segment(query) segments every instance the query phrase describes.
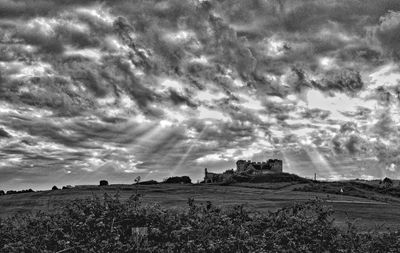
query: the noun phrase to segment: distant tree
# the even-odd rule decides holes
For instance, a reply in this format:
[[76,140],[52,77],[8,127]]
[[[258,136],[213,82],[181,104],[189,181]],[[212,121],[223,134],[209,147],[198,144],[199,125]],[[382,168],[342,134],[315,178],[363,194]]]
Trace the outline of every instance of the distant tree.
[[53,190],[59,190],[57,186],[53,186],[52,189]]
[[393,182],[390,178],[386,177],[385,177],[382,182],[383,183],[385,187],[392,187],[393,186]]
[[164,183],[171,184],[190,184],[191,182],[191,181],[190,177],[186,176],[181,176],[183,177],[174,177],[166,178],[168,179],[164,180]]
[[137,183],[140,185],[153,185],[158,184],[158,182],[154,180],[147,180],[149,181],[144,181]]
[[5,192],[2,190],[0,190],[0,196],[3,195],[5,195]]
[[139,176],[135,178],[134,182],[137,184],[139,184],[141,179],[141,177]]
[[100,184],[98,185],[103,186],[107,186],[108,185],[108,181],[106,180],[100,180]]

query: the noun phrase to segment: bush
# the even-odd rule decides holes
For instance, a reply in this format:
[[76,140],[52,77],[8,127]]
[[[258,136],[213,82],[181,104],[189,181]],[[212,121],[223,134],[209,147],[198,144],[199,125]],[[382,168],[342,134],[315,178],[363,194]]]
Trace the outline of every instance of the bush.
[[250,180],[250,182],[255,183],[274,182],[297,182],[306,183],[311,181],[311,180],[303,178],[294,174],[284,173],[275,173],[271,174],[264,174],[253,176]]
[[106,180],[100,180],[99,186],[107,186],[108,185],[108,181]]
[[54,186],[53,185],[52,190],[58,190],[58,187],[56,186]]
[[34,192],[34,190],[30,189],[26,190],[17,191],[13,190],[10,190],[6,192],[7,195],[18,194],[23,193],[27,193]]
[[211,202],[204,204],[196,204],[194,199],[188,199],[188,209],[165,209],[157,205],[145,206],[141,205],[139,196],[135,194],[125,202],[120,202],[117,193],[114,198],[105,193],[103,200],[94,196],[92,199],[71,201],[58,213],[47,214],[42,212],[29,216],[14,216],[0,221],[0,252],[194,252],[386,252],[398,252],[400,245],[400,232],[382,233],[358,233],[354,225],[350,223],[347,231],[340,230],[334,226],[331,218],[332,210],[319,201],[313,201],[281,209],[275,212],[263,213],[249,213],[243,205],[221,209],[213,206]]
[[163,181],[165,182],[162,183],[171,184],[191,184],[191,180],[190,177],[186,176],[178,177],[178,176],[176,177],[170,177]]
[[40,212],[33,215],[19,215],[0,220],[0,252],[167,252],[359,252],[398,252],[400,245],[400,232],[374,233],[359,233],[353,223],[348,223],[348,230],[340,230],[334,226],[331,217],[333,211],[321,201],[312,201],[292,206],[268,213],[248,212],[243,205],[223,209],[213,206],[211,202],[196,204],[194,199],[188,199],[188,209],[164,209],[158,205],[143,206],[140,202],[140,195],[134,194],[125,202],[120,202],[118,193],[113,197],[105,193],[103,199],[96,197],[84,200],[76,200],[66,204],[60,212],[51,214]]
[[5,195],[5,192],[2,190],[0,190],[0,196],[3,195]]
[[385,187],[389,188],[393,186],[393,182],[390,178],[386,177],[385,177],[382,182]]
[[224,178],[221,184],[221,185],[226,186],[236,183],[235,178],[234,180],[233,175],[231,175],[224,177]]
[[140,185],[153,185],[158,184],[158,182],[154,180],[150,180],[148,181],[144,181],[137,183]]

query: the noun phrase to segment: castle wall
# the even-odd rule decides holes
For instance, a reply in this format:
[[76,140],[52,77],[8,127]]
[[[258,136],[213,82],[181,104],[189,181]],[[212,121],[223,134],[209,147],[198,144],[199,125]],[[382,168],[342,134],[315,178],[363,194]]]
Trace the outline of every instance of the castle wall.
[[239,160],[236,162],[237,170],[238,171],[242,171],[246,170],[247,166],[248,166],[248,162],[247,162],[243,160]]
[[[268,161],[258,162],[253,162],[249,160],[248,161],[244,160],[238,160],[236,163],[236,172],[239,173],[247,171],[253,174],[266,174],[283,173],[283,164],[282,160],[276,159],[269,159]],[[205,168],[205,175],[204,180],[206,183],[221,182],[226,178],[230,177],[234,173],[233,169],[231,173],[209,173]]]
[[280,160],[276,159],[272,161],[270,165],[271,171],[275,172],[276,173],[282,173],[283,171],[283,167],[282,160]]

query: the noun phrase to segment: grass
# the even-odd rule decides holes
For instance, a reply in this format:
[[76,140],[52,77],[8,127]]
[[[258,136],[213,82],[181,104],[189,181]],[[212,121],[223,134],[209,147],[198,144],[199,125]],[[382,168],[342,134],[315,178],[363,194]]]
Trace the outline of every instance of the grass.
[[249,209],[242,205],[236,205],[232,207],[217,207],[212,202],[200,203],[191,197],[187,201],[185,207],[178,209],[166,208],[157,204],[145,205],[136,190],[125,202],[120,199],[120,192],[116,191],[114,195],[103,193],[103,198],[94,196],[85,199],[69,201],[55,213],[39,212],[33,215],[17,215],[4,219],[0,219],[0,252],[99,252],[213,252],[217,253],[230,252],[332,252],[342,253],[347,252],[398,252],[400,245],[400,230],[377,233],[377,229],[367,232],[359,231],[357,222],[347,222],[344,230],[338,227],[332,221],[333,210],[323,201],[317,200],[296,204],[270,212],[259,212]]
[[[299,188],[309,185],[304,183],[284,182],[282,183],[237,183],[229,186],[209,185],[187,185],[175,184],[139,185],[139,192],[143,195],[142,202],[147,203],[158,203],[168,208],[184,208],[187,204],[187,198],[193,198],[202,203],[209,201],[220,207],[229,207],[239,204],[243,204],[251,209],[263,212],[274,211],[280,208],[289,206],[296,202],[303,202],[314,199],[327,200],[334,210],[335,223],[340,226],[345,226],[347,219],[359,219],[358,224],[365,230],[381,227],[382,231],[388,228],[392,229],[400,225],[400,199],[392,197],[383,202],[386,195],[375,193],[380,199],[369,199],[358,196],[351,196],[320,192],[314,192],[294,191],[295,188]],[[72,200],[90,197],[94,194],[100,196],[105,192],[112,194],[119,188],[121,200],[126,200],[136,191],[136,187],[131,185],[111,185],[104,187],[90,186],[65,190],[47,191],[0,196],[0,217],[4,217],[19,213],[26,213],[40,211],[57,211],[64,204]]]

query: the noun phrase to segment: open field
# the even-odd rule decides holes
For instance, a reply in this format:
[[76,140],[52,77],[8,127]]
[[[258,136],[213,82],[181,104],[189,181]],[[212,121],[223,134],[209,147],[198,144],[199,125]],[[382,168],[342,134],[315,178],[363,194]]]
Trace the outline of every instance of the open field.
[[[264,183],[256,184],[240,183],[229,186],[209,185],[179,185],[175,184],[139,185],[139,191],[143,196],[143,203],[159,203],[164,207],[179,208],[186,207],[188,198],[194,198],[196,202],[204,202],[209,201],[218,206],[230,206],[238,204],[244,204],[246,208],[261,211],[273,211],[279,208],[291,205],[296,202],[301,202],[317,198],[326,200],[328,205],[332,206],[335,212],[335,223],[341,227],[345,227],[347,219],[358,219],[357,224],[361,230],[373,229],[377,227],[381,230],[392,229],[400,227],[400,199],[394,198],[386,199],[386,202],[351,196],[313,192],[292,191],[296,188],[301,187],[301,184],[287,183]],[[64,203],[74,199],[90,197],[94,194],[100,197],[106,192],[112,195],[120,188],[120,197],[123,201],[136,192],[136,187],[131,185],[113,185],[104,187],[91,186],[62,190],[27,193],[0,196],[0,217],[4,217],[18,213],[26,213],[38,211],[56,211]]]

